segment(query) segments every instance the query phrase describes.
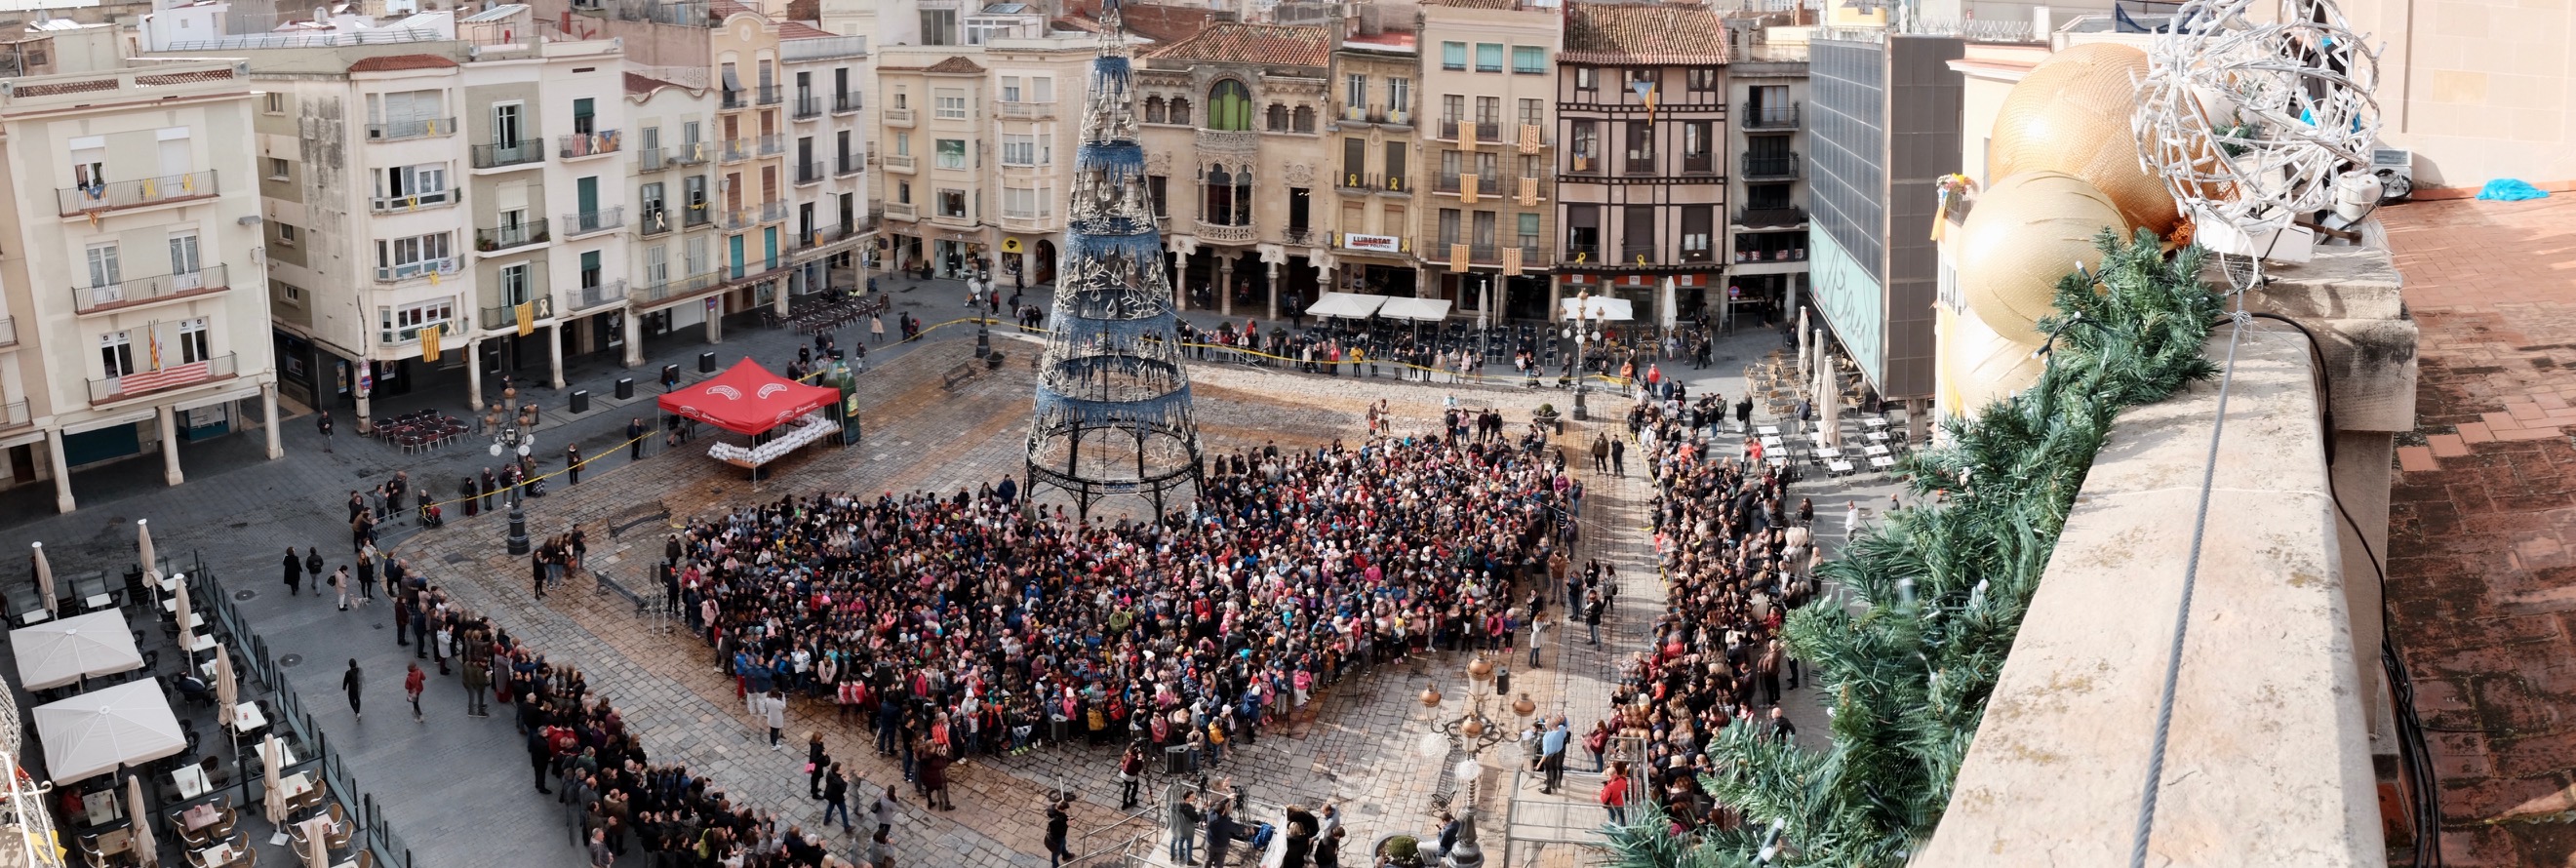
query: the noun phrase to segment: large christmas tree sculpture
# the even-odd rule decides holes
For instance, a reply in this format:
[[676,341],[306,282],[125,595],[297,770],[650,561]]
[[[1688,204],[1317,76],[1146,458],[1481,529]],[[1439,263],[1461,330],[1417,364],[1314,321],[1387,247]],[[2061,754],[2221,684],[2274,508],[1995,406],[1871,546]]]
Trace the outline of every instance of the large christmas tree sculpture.
[[1103,498],[1131,494],[1150,500],[1157,520],[1178,500],[1194,496],[1200,484],[1202,457],[1159,235],[1152,213],[1133,105],[1131,58],[1123,38],[1117,2],[1109,0],[1100,11],[1105,31],[1086,94],[1083,133],[1069,208],[1069,225],[1037,387],[1027,455],[1028,500],[1034,505],[1042,485],[1063,489],[1085,518]]

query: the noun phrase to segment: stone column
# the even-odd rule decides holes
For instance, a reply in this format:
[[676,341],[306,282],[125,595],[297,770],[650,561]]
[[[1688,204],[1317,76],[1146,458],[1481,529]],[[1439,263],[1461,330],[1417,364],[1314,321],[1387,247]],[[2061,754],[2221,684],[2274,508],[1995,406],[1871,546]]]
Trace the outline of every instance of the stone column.
[[58,513],[68,513],[77,510],[77,504],[72,492],[67,461],[63,446],[63,435],[61,429],[54,428],[47,431],[47,447],[52,467],[56,493]]
[[622,365],[627,368],[634,368],[643,364],[641,341],[641,320],[644,315],[641,311],[629,309],[623,313],[623,325],[624,341]]
[[1266,266],[1266,281],[1265,281],[1269,318],[1275,321],[1281,318],[1279,298],[1280,263],[1270,261]]
[[1221,316],[1230,319],[1232,315],[1232,288],[1233,258],[1212,253],[1212,256],[1217,256],[1218,277],[1216,289],[1219,297]]
[[1508,310],[1507,297],[1509,282],[1499,271],[1487,278],[1492,288],[1490,299],[1491,308],[1488,312],[1491,322],[1496,325],[1503,325],[1506,316],[1504,312]]
[[1171,267],[1175,312],[1185,312],[1189,310],[1189,287],[1186,282],[1186,271],[1180,254],[1176,252],[1166,253]]
[[175,486],[184,482],[178,451],[178,443],[175,411],[173,405],[164,405],[156,407],[156,421],[164,466],[165,484]]
[[283,454],[279,431],[277,386],[274,382],[263,385],[261,391],[266,457],[271,460],[281,458]]
[[1562,283],[1552,277],[1548,281],[1549,293],[1546,313],[1544,318],[1548,321],[1553,322],[1562,321]]
[[484,406],[479,350],[481,338],[470,338],[464,347],[469,395],[468,407],[471,412],[480,413]]
[[556,325],[547,330],[548,351],[550,368],[550,387],[559,391],[565,387],[562,343],[564,324],[559,320]]
[[706,342],[710,344],[720,343],[722,339],[722,331],[721,316],[725,307],[722,293],[710,299],[714,302],[714,309],[705,312],[704,332]]
[[[772,312],[781,317],[787,316],[790,306],[790,294],[798,280],[781,279],[775,282],[777,289],[773,294]],[[804,276],[802,269],[790,273],[791,278]]]
[[[360,435],[371,434],[371,389],[363,386],[354,390],[356,411],[355,428]],[[356,363],[361,373],[362,383],[371,372],[372,361],[362,360]]]

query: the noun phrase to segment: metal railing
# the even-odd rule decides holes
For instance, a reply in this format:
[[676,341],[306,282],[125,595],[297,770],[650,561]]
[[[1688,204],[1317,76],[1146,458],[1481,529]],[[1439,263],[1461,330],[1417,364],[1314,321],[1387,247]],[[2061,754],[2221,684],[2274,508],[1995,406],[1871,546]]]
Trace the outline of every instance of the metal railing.
[[565,159],[581,158],[616,153],[621,149],[622,137],[617,129],[591,133],[574,133],[559,137],[560,156]]
[[797,97],[791,109],[791,116],[797,119],[809,119],[820,117],[823,113],[823,99],[819,96],[811,95]]
[[835,114],[857,113],[863,109],[863,101],[859,94],[852,92],[836,93],[833,98],[831,112]]
[[477,251],[487,253],[533,244],[545,243],[550,241],[548,219],[541,217],[513,224],[477,229],[475,237]]
[[676,280],[665,280],[656,282],[635,284],[630,291],[629,297],[634,301],[646,303],[686,296],[701,292],[718,285],[722,282],[723,271],[707,271]]
[[713,147],[709,142],[697,141],[695,142],[685,142],[671,149],[667,159],[671,164],[684,166],[689,165],[699,165],[708,162]]
[[449,189],[423,193],[408,194],[397,196],[375,196],[370,199],[371,211],[377,213],[405,210],[416,210],[423,207],[438,207],[456,203],[461,197],[461,191]]
[[389,142],[434,136],[453,135],[459,128],[455,117],[430,119],[416,119],[392,122],[369,124],[367,128],[369,141]]
[[90,402],[95,404],[124,399],[185,387],[216,379],[230,377],[236,375],[236,356],[228,353],[192,362],[166,360],[161,370],[139,371],[119,376],[88,380]]
[[222,264],[201,267],[196,271],[124,280],[117,283],[98,285],[77,285],[72,288],[76,312],[85,313],[105,308],[137,304],[165,298],[216,292],[228,288],[226,267]]
[[726,210],[723,214],[720,221],[723,228],[730,231],[748,229],[758,224],[758,209],[752,205]]
[[783,95],[781,86],[774,84],[759,86],[754,89],[757,105],[775,105],[783,102]]
[[865,161],[862,155],[855,153],[843,153],[838,155],[836,163],[835,174],[842,175],[854,174],[862,171]]
[[1621,245],[1617,264],[1634,264],[1641,260],[1650,265],[1661,261],[1657,246],[1651,243],[1642,244],[1629,243]]
[[684,209],[682,223],[683,227],[695,227],[710,224],[716,217],[713,207],[701,202],[698,206]]
[[14,317],[8,316],[0,316],[0,347],[15,346],[19,341],[14,321]]
[[470,148],[470,165],[477,170],[538,163],[542,161],[544,149],[540,138],[532,136],[510,144],[491,144],[475,145]]
[[[32,420],[29,401],[25,399],[0,405],[0,430],[15,428],[30,424]],[[16,722],[13,718],[9,723],[13,728]]]
[[719,161],[725,163],[741,162],[751,158],[754,147],[753,140],[746,138],[725,140],[719,144]]
[[747,108],[750,104],[748,91],[740,89],[723,89],[720,95],[720,110],[730,111]]
[[647,148],[637,150],[637,163],[639,171],[648,172],[656,171],[666,168],[670,162],[665,148]]
[[1784,106],[1767,106],[1746,109],[1738,117],[1741,127],[1748,130],[1763,129],[1795,129],[1800,123],[1800,103],[1794,103]]
[[562,229],[568,236],[577,236],[616,229],[623,225],[623,206],[614,206],[593,211],[562,214]]
[[637,227],[637,235],[642,236],[652,236],[666,233],[672,229],[675,221],[671,217],[670,210],[666,208],[648,208],[640,212]]
[[997,104],[999,117],[1005,119],[1022,120],[1050,118],[1055,116],[1056,108],[1055,104],[1050,102],[1003,102]]
[[574,310],[584,310],[606,304],[624,300],[627,295],[626,280],[621,278],[600,284],[580,287],[575,300]]
[[798,165],[796,176],[796,183],[803,184],[819,183],[825,178],[824,163],[820,161],[807,161]]
[[375,269],[375,279],[379,282],[394,282],[425,277],[432,274],[453,275],[462,270],[460,257],[449,256],[390,266],[380,266]]
[[762,156],[774,156],[784,152],[786,137],[781,134],[760,135],[757,140],[758,154]]
[[126,181],[93,183],[89,185],[58,188],[59,214],[69,216],[105,210],[145,206],[165,202],[215,196],[219,193],[216,170],[209,170]]
[[[515,328],[517,321],[517,305],[506,305],[480,307],[480,317],[476,323],[479,328],[486,331],[503,330]],[[532,277],[533,283],[529,290],[530,295],[528,303],[531,322],[543,321],[554,317],[552,297],[545,289],[540,278]]]
[[1772,227],[1791,226],[1808,222],[1804,210],[1794,207],[1749,207],[1737,210],[1734,222],[1738,225],[1750,227]]
[[1741,174],[1746,179],[1785,179],[1796,178],[1799,174],[1799,157],[1795,152],[1779,155],[1757,155],[1749,152],[1743,155]]
[[1502,195],[1502,178],[1462,174],[1442,176],[1438,181],[1436,191],[1446,193],[1461,193],[1472,189],[1479,197],[1498,197]]
[[789,203],[784,200],[773,200],[763,203],[760,207],[760,221],[766,223],[783,221],[787,219],[789,211]]
[[[1753,249],[1738,249],[1735,253],[1735,262],[1741,264],[1756,264],[1766,262],[1785,262],[1806,261],[1809,251],[1803,247],[1767,250]],[[1748,238],[1761,236],[1742,236]]]

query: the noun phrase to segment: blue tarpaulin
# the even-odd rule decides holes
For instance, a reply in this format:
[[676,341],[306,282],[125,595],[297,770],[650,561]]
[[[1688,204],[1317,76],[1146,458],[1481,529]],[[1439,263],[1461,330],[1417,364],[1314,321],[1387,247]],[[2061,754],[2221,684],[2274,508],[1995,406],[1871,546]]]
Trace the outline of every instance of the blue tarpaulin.
[[2526,182],[2516,179],[2497,179],[2489,182],[2483,187],[2477,198],[2482,200],[2517,201],[2544,198],[2550,195]]

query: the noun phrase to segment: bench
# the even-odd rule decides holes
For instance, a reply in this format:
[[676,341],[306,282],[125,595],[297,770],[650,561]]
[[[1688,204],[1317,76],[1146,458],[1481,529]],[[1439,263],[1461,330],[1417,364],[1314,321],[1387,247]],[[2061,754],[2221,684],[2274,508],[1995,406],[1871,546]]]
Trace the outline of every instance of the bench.
[[957,364],[949,369],[942,375],[943,389],[952,389],[960,383],[973,377],[977,366],[972,362]]
[[669,508],[657,500],[629,507],[614,514],[610,520],[609,534],[612,539],[620,537],[625,530],[649,522],[667,522],[671,515]]

